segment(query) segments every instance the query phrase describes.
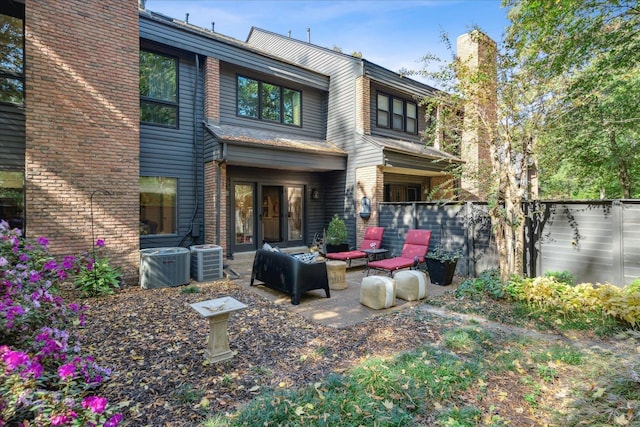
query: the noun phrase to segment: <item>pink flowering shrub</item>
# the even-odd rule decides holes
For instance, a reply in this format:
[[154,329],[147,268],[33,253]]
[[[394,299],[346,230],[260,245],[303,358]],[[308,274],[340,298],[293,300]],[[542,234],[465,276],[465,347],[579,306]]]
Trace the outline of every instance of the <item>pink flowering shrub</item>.
[[115,412],[105,398],[97,395],[98,385],[109,379],[110,371],[97,365],[92,357],[81,354],[78,337],[66,329],[73,324],[82,325],[84,308],[74,304],[66,304],[57,292],[57,284],[77,274],[84,262],[73,257],[65,257],[60,263],[47,253],[48,240],[40,238],[34,243],[24,239],[19,229],[10,229],[7,222],[0,220],[0,425],[77,426],[117,426],[122,419],[122,415]]

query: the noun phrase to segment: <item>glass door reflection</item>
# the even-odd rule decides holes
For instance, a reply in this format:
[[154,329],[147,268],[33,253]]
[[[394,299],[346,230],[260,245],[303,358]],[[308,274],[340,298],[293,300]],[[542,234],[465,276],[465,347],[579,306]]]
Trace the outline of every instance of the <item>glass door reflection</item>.
[[253,247],[255,243],[254,228],[255,219],[254,216],[254,184],[235,184],[234,188],[235,202],[235,244],[236,248],[240,245],[249,245]]
[[277,242],[283,242],[282,224],[281,223],[282,216],[281,211],[283,186],[262,185],[262,213],[261,217],[262,221],[262,228],[263,240],[270,243]]
[[303,210],[303,186],[291,186],[287,188],[288,211],[288,241],[301,241],[303,234],[302,226],[303,222],[302,220]]

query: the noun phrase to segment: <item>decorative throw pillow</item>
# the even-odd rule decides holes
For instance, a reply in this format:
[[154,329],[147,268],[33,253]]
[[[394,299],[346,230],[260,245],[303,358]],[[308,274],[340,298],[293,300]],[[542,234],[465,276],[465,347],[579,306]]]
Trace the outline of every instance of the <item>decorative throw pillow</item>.
[[295,254],[294,257],[305,263],[312,263],[315,261],[317,254],[313,253],[304,253],[300,254]]

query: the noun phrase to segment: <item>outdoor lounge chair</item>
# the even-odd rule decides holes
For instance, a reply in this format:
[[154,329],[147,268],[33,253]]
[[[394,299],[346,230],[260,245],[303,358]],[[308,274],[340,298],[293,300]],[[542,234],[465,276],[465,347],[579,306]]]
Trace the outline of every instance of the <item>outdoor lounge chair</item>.
[[407,233],[401,254],[398,256],[381,260],[368,262],[367,276],[371,269],[387,271],[390,277],[396,270],[407,268],[415,268],[420,264],[424,263],[428,249],[431,235],[431,230],[409,229]]
[[384,231],[384,227],[368,227],[365,232],[364,238],[359,250],[354,250],[341,252],[327,253],[325,257],[328,259],[335,260],[346,261],[350,268],[352,259],[366,258],[369,255],[361,250],[380,249]]

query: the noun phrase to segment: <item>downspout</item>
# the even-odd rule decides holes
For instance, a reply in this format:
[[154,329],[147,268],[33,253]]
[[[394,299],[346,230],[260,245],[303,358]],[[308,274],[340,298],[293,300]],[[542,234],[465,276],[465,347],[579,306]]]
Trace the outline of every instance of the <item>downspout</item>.
[[193,133],[192,138],[193,142],[192,147],[192,164],[193,192],[195,203],[188,230],[178,245],[181,246],[190,234],[192,243],[196,243],[193,237],[193,225],[199,207],[198,198],[197,165],[197,107],[197,98],[199,78],[199,61],[198,54],[195,54],[195,62],[196,70],[194,82],[193,99],[193,111],[192,115],[193,123]]
[[[221,148],[220,153],[220,158],[216,160],[218,164],[216,175],[217,190],[216,205],[216,240],[215,244],[219,246],[221,245],[220,239],[221,225],[220,227],[221,211],[221,192],[222,188],[221,183],[221,167],[226,161],[227,147],[225,143],[220,143]],[[228,253],[228,257],[232,259],[232,255]]]

